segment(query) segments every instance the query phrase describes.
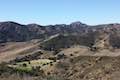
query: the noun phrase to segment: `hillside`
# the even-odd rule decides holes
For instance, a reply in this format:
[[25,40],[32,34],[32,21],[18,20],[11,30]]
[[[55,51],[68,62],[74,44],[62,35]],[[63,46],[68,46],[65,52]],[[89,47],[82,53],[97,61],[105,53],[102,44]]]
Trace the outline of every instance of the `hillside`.
[[87,26],[87,25],[85,26],[82,24],[81,23],[76,25],[55,25],[41,26],[37,24],[35,24],[21,25],[21,24],[9,21],[7,22],[0,22],[0,36],[1,34],[0,38],[0,42],[16,41],[27,41],[33,39],[43,39],[52,35],[54,35],[58,33],[65,33],[78,32],[76,31],[81,32],[83,28]]
[[20,80],[119,80],[120,72],[120,63],[119,65],[120,57],[120,24],[109,24],[95,25],[95,26],[84,24],[80,22],[74,22],[68,25],[64,24],[50,25],[44,26],[36,24],[32,24],[24,25],[17,23],[9,21],[7,22],[0,22],[0,80],[15,80],[13,79]]
[[[106,24],[93,26],[81,23],[82,22],[74,22],[68,25],[64,24],[54,25],[43,26],[36,24],[21,25],[21,24],[13,22],[7,21],[9,22],[0,22],[0,41],[1,43],[6,42],[21,42],[28,41],[33,39],[37,39],[44,40],[50,37],[51,36],[53,36],[57,34],[65,35],[69,35],[64,37],[68,38],[68,36],[71,40],[70,36],[71,37],[75,38],[72,40],[76,41],[76,37],[78,38],[77,40],[79,40],[82,44],[86,46],[86,42],[88,43],[87,46],[89,46],[93,45],[93,44],[96,39],[98,34],[102,33],[102,32],[106,34],[107,33],[106,37],[108,35],[109,35],[109,39],[110,45],[116,48],[119,48],[120,47],[119,42],[120,44],[120,31],[119,33],[120,29],[120,24]],[[84,39],[85,41],[85,42],[83,41]],[[100,34],[103,35],[105,34]],[[74,41],[73,43],[75,43]]]
[[21,42],[12,42],[2,43],[0,46],[0,63],[4,61],[9,61],[14,59],[18,56],[21,56],[31,54],[37,52],[39,49],[39,44],[36,44],[37,40],[33,40],[35,41]]

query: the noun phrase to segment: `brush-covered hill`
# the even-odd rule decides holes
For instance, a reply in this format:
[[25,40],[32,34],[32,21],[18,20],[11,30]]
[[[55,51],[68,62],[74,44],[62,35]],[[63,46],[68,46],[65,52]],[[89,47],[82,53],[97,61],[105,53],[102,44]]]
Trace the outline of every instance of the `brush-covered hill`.
[[81,32],[83,28],[87,26],[88,25],[84,25],[81,23],[77,24],[79,23],[75,24],[76,23],[69,25],[63,25],[65,24],[55,25],[41,26],[37,24],[32,24],[24,25],[14,22],[9,21],[7,22],[0,22],[0,42],[16,41],[27,41],[33,39],[43,39],[48,37],[52,35],[54,35],[58,33],[70,33],[77,32]]
[[[120,48],[120,24],[104,24],[100,25],[92,26],[79,22],[75,22],[68,25],[64,24],[54,25],[42,26],[37,24],[33,24],[23,25],[18,23],[7,21],[9,22],[0,22],[0,76],[0,80],[12,80],[16,79],[17,80],[25,80],[23,79],[30,80],[119,80],[120,76],[120,49],[114,49],[116,48]],[[30,72],[25,73],[28,69]],[[3,62],[8,62],[6,63],[1,63]]]
[[72,46],[76,45],[80,45],[85,46],[92,47],[92,46],[94,43],[95,42],[93,37],[95,37],[91,34],[89,34],[85,36],[75,35],[66,35],[58,34],[60,35],[56,36],[53,38],[42,43],[41,42],[41,46],[40,47],[45,50],[50,50],[51,51],[58,50],[66,48],[70,48]]
[[[9,21],[7,22],[0,22],[0,41],[1,43],[6,42],[15,42],[28,41],[34,39],[39,39],[43,40],[48,39],[48,38],[57,34],[61,34],[59,36],[55,37],[55,39],[51,38],[53,39],[49,40],[51,42],[46,41],[45,46],[47,45],[48,49],[50,45],[52,47],[56,44],[62,44],[64,45],[60,46],[61,48],[67,46],[67,45],[69,46],[74,44],[78,44],[88,46],[94,45],[98,37],[98,36],[103,35],[109,36],[108,39],[109,42],[111,46],[119,48],[120,46],[120,28],[120,24],[104,24],[100,25],[92,26],[85,24],[84,24],[80,22],[74,22],[68,25],[64,24],[51,25],[43,26],[36,24],[32,24],[24,25],[14,22]],[[103,38],[98,38],[101,39]],[[57,39],[57,43],[56,41]],[[102,33],[104,34],[101,34]],[[65,36],[66,35],[68,36]]]

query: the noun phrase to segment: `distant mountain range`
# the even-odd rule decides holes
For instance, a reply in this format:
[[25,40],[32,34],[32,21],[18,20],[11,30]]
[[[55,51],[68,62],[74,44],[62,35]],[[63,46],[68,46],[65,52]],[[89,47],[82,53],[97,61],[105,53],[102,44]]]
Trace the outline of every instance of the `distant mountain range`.
[[[84,24],[80,22],[74,22],[68,25],[64,24],[51,25],[45,26],[40,25],[36,24],[32,24],[24,25],[14,22],[9,21],[7,22],[0,22],[0,41],[1,43],[6,42],[11,42],[12,40],[12,42],[16,41],[14,42],[23,41],[28,41],[34,39],[39,39],[43,40],[46,39],[51,36],[58,34],[62,35],[75,36],[75,38],[73,37],[69,39],[71,39],[81,41],[82,44],[87,44],[88,41],[89,45],[94,45],[94,44],[98,35],[104,35],[104,33],[108,35],[109,35],[109,40],[110,44],[114,47],[120,47],[120,24],[105,24],[92,26],[90,25]],[[79,39],[76,38],[79,37]],[[74,42],[76,42],[75,40]]]

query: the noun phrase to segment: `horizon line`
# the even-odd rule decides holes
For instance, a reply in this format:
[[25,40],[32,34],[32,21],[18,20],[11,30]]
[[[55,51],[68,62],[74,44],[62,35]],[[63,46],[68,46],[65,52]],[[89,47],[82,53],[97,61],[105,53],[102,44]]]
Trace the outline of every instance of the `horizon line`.
[[73,23],[79,23],[84,24],[90,26],[104,25],[111,24],[120,24],[120,22],[109,22],[105,23],[93,24],[88,24],[84,22],[78,21],[72,21],[68,23],[59,23],[51,24],[53,23],[49,24],[42,24],[38,22],[28,22],[30,23],[26,22],[23,22],[10,20],[5,20],[7,21],[0,21],[0,23],[9,22],[11,22],[23,25],[35,24],[43,26],[56,25],[69,25]]

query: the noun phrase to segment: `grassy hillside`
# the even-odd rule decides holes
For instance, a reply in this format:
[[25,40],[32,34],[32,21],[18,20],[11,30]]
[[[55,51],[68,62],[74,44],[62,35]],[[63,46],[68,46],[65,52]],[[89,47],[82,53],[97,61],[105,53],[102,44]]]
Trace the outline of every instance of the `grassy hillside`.
[[54,60],[44,59],[40,59],[38,60],[34,60],[21,62],[16,63],[12,65],[8,65],[9,67],[19,70],[29,72],[33,70],[33,68],[35,68],[39,67],[39,69],[43,68],[45,66],[50,64],[51,63],[52,65],[53,61]]

